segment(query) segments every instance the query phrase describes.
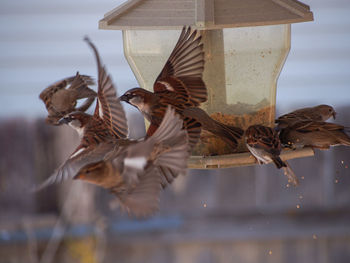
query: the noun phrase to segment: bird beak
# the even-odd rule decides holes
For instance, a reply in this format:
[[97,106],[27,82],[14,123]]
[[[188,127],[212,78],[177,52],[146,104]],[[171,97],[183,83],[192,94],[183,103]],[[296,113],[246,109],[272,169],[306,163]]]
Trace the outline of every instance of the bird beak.
[[64,117],[62,118],[58,121],[58,125],[67,124],[72,120],[68,117]]
[[73,178],[73,180],[82,179],[82,177],[83,177],[81,173],[76,174]]
[[120,99],[122,101],[129,103],[130,97],[130,96],[128,93],[127,95],[125,94],[121,96]]
[[336,113],[335,110],[332,114],[334,121],[336,118]]

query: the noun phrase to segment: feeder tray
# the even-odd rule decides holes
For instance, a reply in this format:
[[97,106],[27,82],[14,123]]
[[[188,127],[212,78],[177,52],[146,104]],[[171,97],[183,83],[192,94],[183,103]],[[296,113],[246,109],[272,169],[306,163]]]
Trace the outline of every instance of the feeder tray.
[[[201,106],[211,117],[226,124],[240,127],[244,130],[253,124],[261,124],[273,127],[275,118],[276,92],[277,80],[281,71],[290,49],[290,23],[313,21],[313,15],[308,6],[295,0],[179,0],[175,1],[163,0],[130,0],[109,12],[100,21],[98,26],[102,29],[123,30],[124,51],[125,56],[141,87],[153,91],[153,83],[170,55],[184,25],[199,29],[204,44],[205,64],[203,79],[206,84],[208,92],[208,101]],[[221,168],[255,164],[255,159],[248,154],[243,139],[239,143],[238,148],[234,151],[218,138],[214,138],[202,133],[201,137],[206,138],[206,143],[201,143],[196,146],[189,161],[189,168]],[[310,148],[286,153],[289,159],[314,155]]]
[[[195,169],[207,169],[226,168],[244,166],[249,166],[256,165],[257,161],[255,157],[247,152],[245,153],[231,154],[220,156],[212,156],[208,157],[198,156],[192,156],[189,160],[188,164],[188,168]],[[303,149],[291,150],[287,149],[282,151],[280,156],[283,161],[299,158],[309,157],[314,155],[314,150],[308,147]]]

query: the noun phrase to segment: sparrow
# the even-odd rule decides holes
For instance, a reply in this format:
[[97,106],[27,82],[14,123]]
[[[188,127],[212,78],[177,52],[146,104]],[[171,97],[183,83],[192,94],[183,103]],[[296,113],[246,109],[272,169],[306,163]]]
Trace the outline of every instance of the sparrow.
[[73,112],[60,119],[58,124],[67,124],[77,131],[81,139],[80,143],[73,153],[69,157],[51,176],[38,187],[34,190],[39,190],[47,186],[73,177],[80,168],[90,162],[91,154],[92,150],[99,144],[103,142],[112,142],[119,139],[123,139],[127,137],[128,131],[127,123],[124,111],[120,102],[117,97],[116,90],[110,77],[107,73],[104,66],[101,65],[100,58],[97,49],[87,37],[84,39],[93,51],[97,62],[98,74],[98,87],[96,108],[93,115],[78,111]]
[[[171,54],[153,86],[154,93],[141,88],[134,88],[129,90],[119,98],[120,99],[138,108],[150,123],[150,125],[147,131],[147,135],[151,136],[159,126],[165,113],[167,106],[170,105],[175,108],[176,112],[183,117],[184,127],[187,131],[189,135],[189,144],[191,149],[197,142],[202,128],[214,127],[219,125],[213,119],[206,115],[205,122],[201,124],[192,114],[183,115],[184,110],[191,107],[199,107],[201,103],[207,101],[207,90],[204,82],[202,78],[204,67],[204,57],[203,44],[201,41],[201,36],[197,36],[197,30],[191,32],[191,28],[184,27],[176,44]],[[243,134],[243,130],[236,128],[231,132],[223,132],[224,129],[210,129],[214,134],[228,139],[233,148],[237,146],[237,141]],[[232,127],[226,127],[224,130],[228,130]],[[220,125],[220,127],[224,126],[225,124]]]
[[328,105],[323,104],[314,107],[302,108],[281,116],[274,122],[278,124],[277,129],[282,129],[294,124],[300,121],[325,121],[329,119],[329,118],[333,116],[334,120],[336,117],[336,113],[333,107]]
[[281,143],[277,131],[269,127],[261,125],[251,125],[245,132],[245,140],[247,147],[251,153],[257,160],[259,164],[266,164],[272,161],[278,169],[283,169],[284,173],[287,177],[289,182],[296,186],[299,184],[298,179],[286,161],[282,161],[280,157],[281,149]]
[[281,130],[280,135],[280,139],[283,145],[292,148],[301,148],[305,146],[322,149],[328,149],[332,146],[343,145],[350,146],[350,138],[347,133],[350,129],[338,124],[325,122],[307,121],[300,121],[286,128]]
[[179,116],[175,114],[175,111],[169,107],[166,112],[162,122],[156,132],[145,140],[122,146],[118,144],[114,144],[102,143],[93,151],[96,155],[96,160],[86,165],[80,169],[73,179],[77,179],[85,181],[107,189],[112,193],[116,195],[122,209],[127,211],[129,215],[139,216],[149,216],[159,209],[159,197],[161,189],[161,179],[160,166],[168,168],[181,173],[185,172],[189,155],[187,150],[188,148],[187,132],[182,129],[183,123]]
[[[85,112],[90,106],[93,102],[96,96],[96,92],[89,88],[88,85],[95,85],[94,80],[90,76],[80,75],[78,71],[75,76],[69,77],[62,80],[56,82],[45,89],[40,93],[39,97],[44,103],[48,112],[48,115],[46,119],[46,122],[53,125],[59,125],[58,122],[59,119],[72,112],[77,111]],[[85,102],[79,107],[76,107],[77,103],[77,100],[87,98]],[[66,88],[69,83],[71,85],[67,88]]]

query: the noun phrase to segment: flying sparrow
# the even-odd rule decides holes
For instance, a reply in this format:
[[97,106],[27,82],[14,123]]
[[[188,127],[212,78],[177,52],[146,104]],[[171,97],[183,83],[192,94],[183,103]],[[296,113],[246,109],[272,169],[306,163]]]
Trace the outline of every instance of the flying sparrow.
[[48,185],[73,177],[80,168],[90,162],[91,152],[97,145],[103,142],[112,142],[118,139],[123,139],[127,137],[128,129],[125,114],[121,104],[117,97],[115,88],[110,77],[106,72],[105,68],[101,64],[98,52],[96,48],[86,36],[85,40],[92,49],[96,57],[98,72],[98,84],[97,101],[94,115],[90,115],[86,113],[77,111],[70,113],[59,120],[58,124],[67,124],[77,130],[78,133],[81,138],[80,143],[76,149],[64,163],[45,181],[35,190],[39,190]]
[[325,122],[307,121],[300,121],[286,128],[281,130],[280,137],[282,144],[288,147],[295,148],[301,148],[305,146],[309,146],[315,148],[323,149],[327,149],[331,146],[343,145],[350,146],[350,136],[345,132],[349,132],[349,128],[337,124]]
[[[87,110],[93,102],[96,96],[96,92],[89,88],[88,85],[95,85],[94,80],[90,76],[80,75],[78,71],[75,76],[69,77],[62,80],[56,82],[45,89],[40,93],[39,97],[44,103],[48,112],[48,115],[46,119],[47,123],[55,125],[58,125],[58,120],[70,113],[74,111],[81,111],[83,112]],[[77,100],[87,98],[85,102],[79,107],[76,107],[77,103]],[[71,85],[67,88],[66,88],[69,83]]]
[[284,173],[287,177],[289,182],[296,186],[299,184],[298,179],[286,161],[282,161],[280,157],[281,148],[281,144],[278,136],[278,132],[269,127],[261,125],[251,125],[245,132],[245,139],[247,147],[252,154],[257,160],[259,164],[267,164],[265,163],[273,162],[278,169],[283,169]]
[[[226,128],[222,128],[225,124],[220,125],[206,114],[205,123],[200,124],[201,120],[197,120],[195,117],[188,113],[186,119],[182,112],[189,107],[197,107],[207,100],[207,90],[205,84],[202,79],[202,75],[204,68],[204,57],[203,44],[201,41],[201,36],[197,36],[197,30],[191,31],[191,27],[185,28],[184,26],[178,41],[160,74],[153,85],[154,93],[141,88],[135,88],[128,91],[121,96],[121,100],[133,105],[141,111],[146,119],[150,122],[150,126],[147,132],[148,137],[153,134],[160,124],[165,113],[167,106],[170,105],[175,108],[177,113],[183,117],[185,128],[191,126],[193,129],[187,129],[189,136],[189,144],[191,148],[197,143],[200,133],[200,125],[204,129],[209,127],[210,131],[218,136],[222,136],[230,140],[230,144],[233,148],[237,146],[237,140],[242,136],[243,132],[241,129],[235,127],[232,132],[222,132],[223,130],[230,130],[232,126],[227,126]],[[220,129],[210,129],[210,128],[220,126]]]
[[[95,161],[86,165],[80,169],[74,179],[80,179],[107,189],[117,196],[122,208],[130,214],[137,216],[149,216],[157,210],[159,205],[159,197],[161,189],[161,181],[160,166],[173,170],[179,173],[183,173],[186,169],[188,156],[187,133],[182,128],[182,121],[178,115],[175,115],[175,111],[169,107],[160,126],[154,134],[143,141],[136,142],[122,146],[118,144],[112,144],[102,143],[92,152],[97,152]],[[105,148],[105,152],[101,154],[100,148]]]
[[287,127],[296,123],[300,121],[325,121],[329,119],[332,115],[335,120],[336,116],[336,112],[332,106],[322,104],[314,107],[302,108],[281,116],[275,121],[278,125],[278,129],[286,128]]

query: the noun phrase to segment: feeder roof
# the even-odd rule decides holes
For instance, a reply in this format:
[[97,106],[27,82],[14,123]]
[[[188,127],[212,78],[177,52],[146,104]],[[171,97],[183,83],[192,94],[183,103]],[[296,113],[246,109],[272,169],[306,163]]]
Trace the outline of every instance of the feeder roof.
[[100,21],[98,26],[102,29],[178,29],[185,25],[201,29],[212,29],[238,27],[267,25],[286,24],[309,21],[313,21],[313,14],[310,10],[310,7],[296,0],[129,0],[106,14]]

